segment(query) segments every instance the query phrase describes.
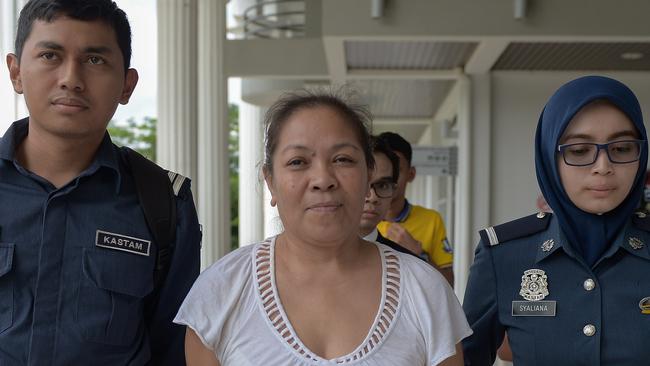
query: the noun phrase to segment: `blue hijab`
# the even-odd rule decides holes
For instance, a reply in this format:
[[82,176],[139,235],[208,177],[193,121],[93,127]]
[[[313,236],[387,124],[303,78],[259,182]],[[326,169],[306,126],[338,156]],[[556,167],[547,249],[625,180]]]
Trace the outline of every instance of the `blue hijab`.
[[591,102],[598,99],[608,101],[625,113],[637,130],[641,140],[647,140],[641,109],[638,100],[629,88],[617,80],[599,76],[587,76],[570,81],[558,89],[551,97],[544,108],[538,122],[535,143],[535,156],[537,180],[542,193],[558,220],[560,226],[570,243],[583,257],[587,264],[592,266],[612,243],[623,228],[633,212],[639,205],[644,188],[645,174],[648,156],[647,142],[643,147],[639,162],[639,169],[630,192],[623,202],[616,208],[601,215],[588,213],[575,206],[566,193],[561,182],[556,159],[559,141],[569,123],[579,110]]

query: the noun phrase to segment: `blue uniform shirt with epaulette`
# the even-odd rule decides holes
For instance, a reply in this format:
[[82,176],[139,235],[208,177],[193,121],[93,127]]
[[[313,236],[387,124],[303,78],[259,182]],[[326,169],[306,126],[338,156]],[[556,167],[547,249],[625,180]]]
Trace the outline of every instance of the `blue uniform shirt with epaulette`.
[[47,181],[21,167],[16,158],[16,149],[28,133],[28,121],[24,119],[13,124],[0,141],[0,288],[0,365],[184,365],[183,344],[185,329],[171,322],[199,271],[200,230],[188,180],[175,186],[177,213],[176,238],[168,273],[155,304],[151,303],[157,245],[148,229],[138,198],[132,176],[122,157],[124,151],[114,145],[106,134],[91,165],[75,179],[58,189]]
[[492,365],[506,331],[513,354],[515,365],[583,365],[587,366],[604,365],[631,366],[650,365],[650,230],[650,217],[640,212],[633,216],[611,246],[593,266],[589,267],[566,240],[555,217],[551,214],[540,213],[480,231],[481,240],[476,251],[463,303],[465,313],[474,333],[463,341],[465,365]]

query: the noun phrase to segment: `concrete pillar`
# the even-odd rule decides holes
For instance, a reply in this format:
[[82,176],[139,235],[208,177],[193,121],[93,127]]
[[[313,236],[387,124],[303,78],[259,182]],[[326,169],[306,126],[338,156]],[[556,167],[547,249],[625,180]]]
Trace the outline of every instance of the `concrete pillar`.
[[[0,108],[0,133],[4,134],[4,132],[8,127],[11,121],[15,120],[15,107],[13,102],[15,94],[11,86],[10,80],[5,67],[0,77],[0,100],[8,102],[3,103],[3,108]],[[11,1],[0,2],[0,54],[5,55],[13,50],[12,42],[15,19],[13,4]]]
[[226,31],[225,0],[197,0],[198,18],[198,147],[198,214],[203,226],[202,269],[206,267],[227,253],[231,247],[229,166],[228,139],[229,133],[227,91],[227,78],[225,74],[223,56]]
[[459,89],[458,120],[458,174],[455,180],[454,231],[453,239],[455,244],[454,262],[455,292],[462,303],[470,268],[474,256],[471,229],[472,231],[471,195],[472,191],[471,183],[472,176],[471,171],[472,155],[471,147],[472,135],[472,108],[471,81],[469,77],[463,74],[457,81]]
[[[26,117],[28,114],[22,95],[16,94],[12,87],[6,66],[0,76],[0,101],[2,101],[2,108],[0,108],[0,135],[4,134],[5,131],[13,121]],[[17,23],[20,11],[26,2],[26,0],[16,0],[12,1],[0,1],[0,53],[4,56],[9,53],[15,53],[14,46]]]
[[263,195],[264,185],[261,172],[263,155],[263,126],[264,108],[249,103],[241,102],[239,112],[239,246],[249,245],[264,239],[264,199]]
[[157,0],[158,26],[158,114],[157,137],[157,160],[161,166],[189,177],[196,182],[197,174],[197,51],[197,0]]
[[407,194],[406,196],[410,203],[419,205],[421,206],[430,207],[432,206],[427,206],[426,199],[426,176],[422,173],[416,173],[416,177],[412,182],[408,184]]
[[439,204],[439,200],[437,186],[437,182],[439,178],[431,175],[427,175],[425,179],[425,206],[436,210],[437,211],[442,211]]

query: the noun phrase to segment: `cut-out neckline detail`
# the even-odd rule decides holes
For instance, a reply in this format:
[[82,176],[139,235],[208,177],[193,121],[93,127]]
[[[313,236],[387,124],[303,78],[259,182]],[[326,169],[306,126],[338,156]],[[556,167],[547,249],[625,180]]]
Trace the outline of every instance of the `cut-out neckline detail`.
[[363,359],[381,345],[393,327],[400,307],[401,286],[400,281],[400,263],[398,255],[386,247],[377,245],[380,254],[382,266],[382,290],[380,306],[370,329],[365,338],[357,348],[349,354],[329,359],[324,359],[307,348],[298,337],[290,323],[279,298],[275,277],[274,262],[275,236],[259,244],[254,254],[255,279],[258,298],[268,324],[284,344],[295,354],[306,361],[342,364],[350,363]]

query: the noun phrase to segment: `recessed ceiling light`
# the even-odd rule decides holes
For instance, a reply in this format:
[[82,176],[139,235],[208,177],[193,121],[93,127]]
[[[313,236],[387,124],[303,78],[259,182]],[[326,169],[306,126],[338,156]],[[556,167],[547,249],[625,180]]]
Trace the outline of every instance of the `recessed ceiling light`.
[[625,52],[621,54],[620,57],[625,60],[638,60],[644,57],[644,54],[640,52]]

